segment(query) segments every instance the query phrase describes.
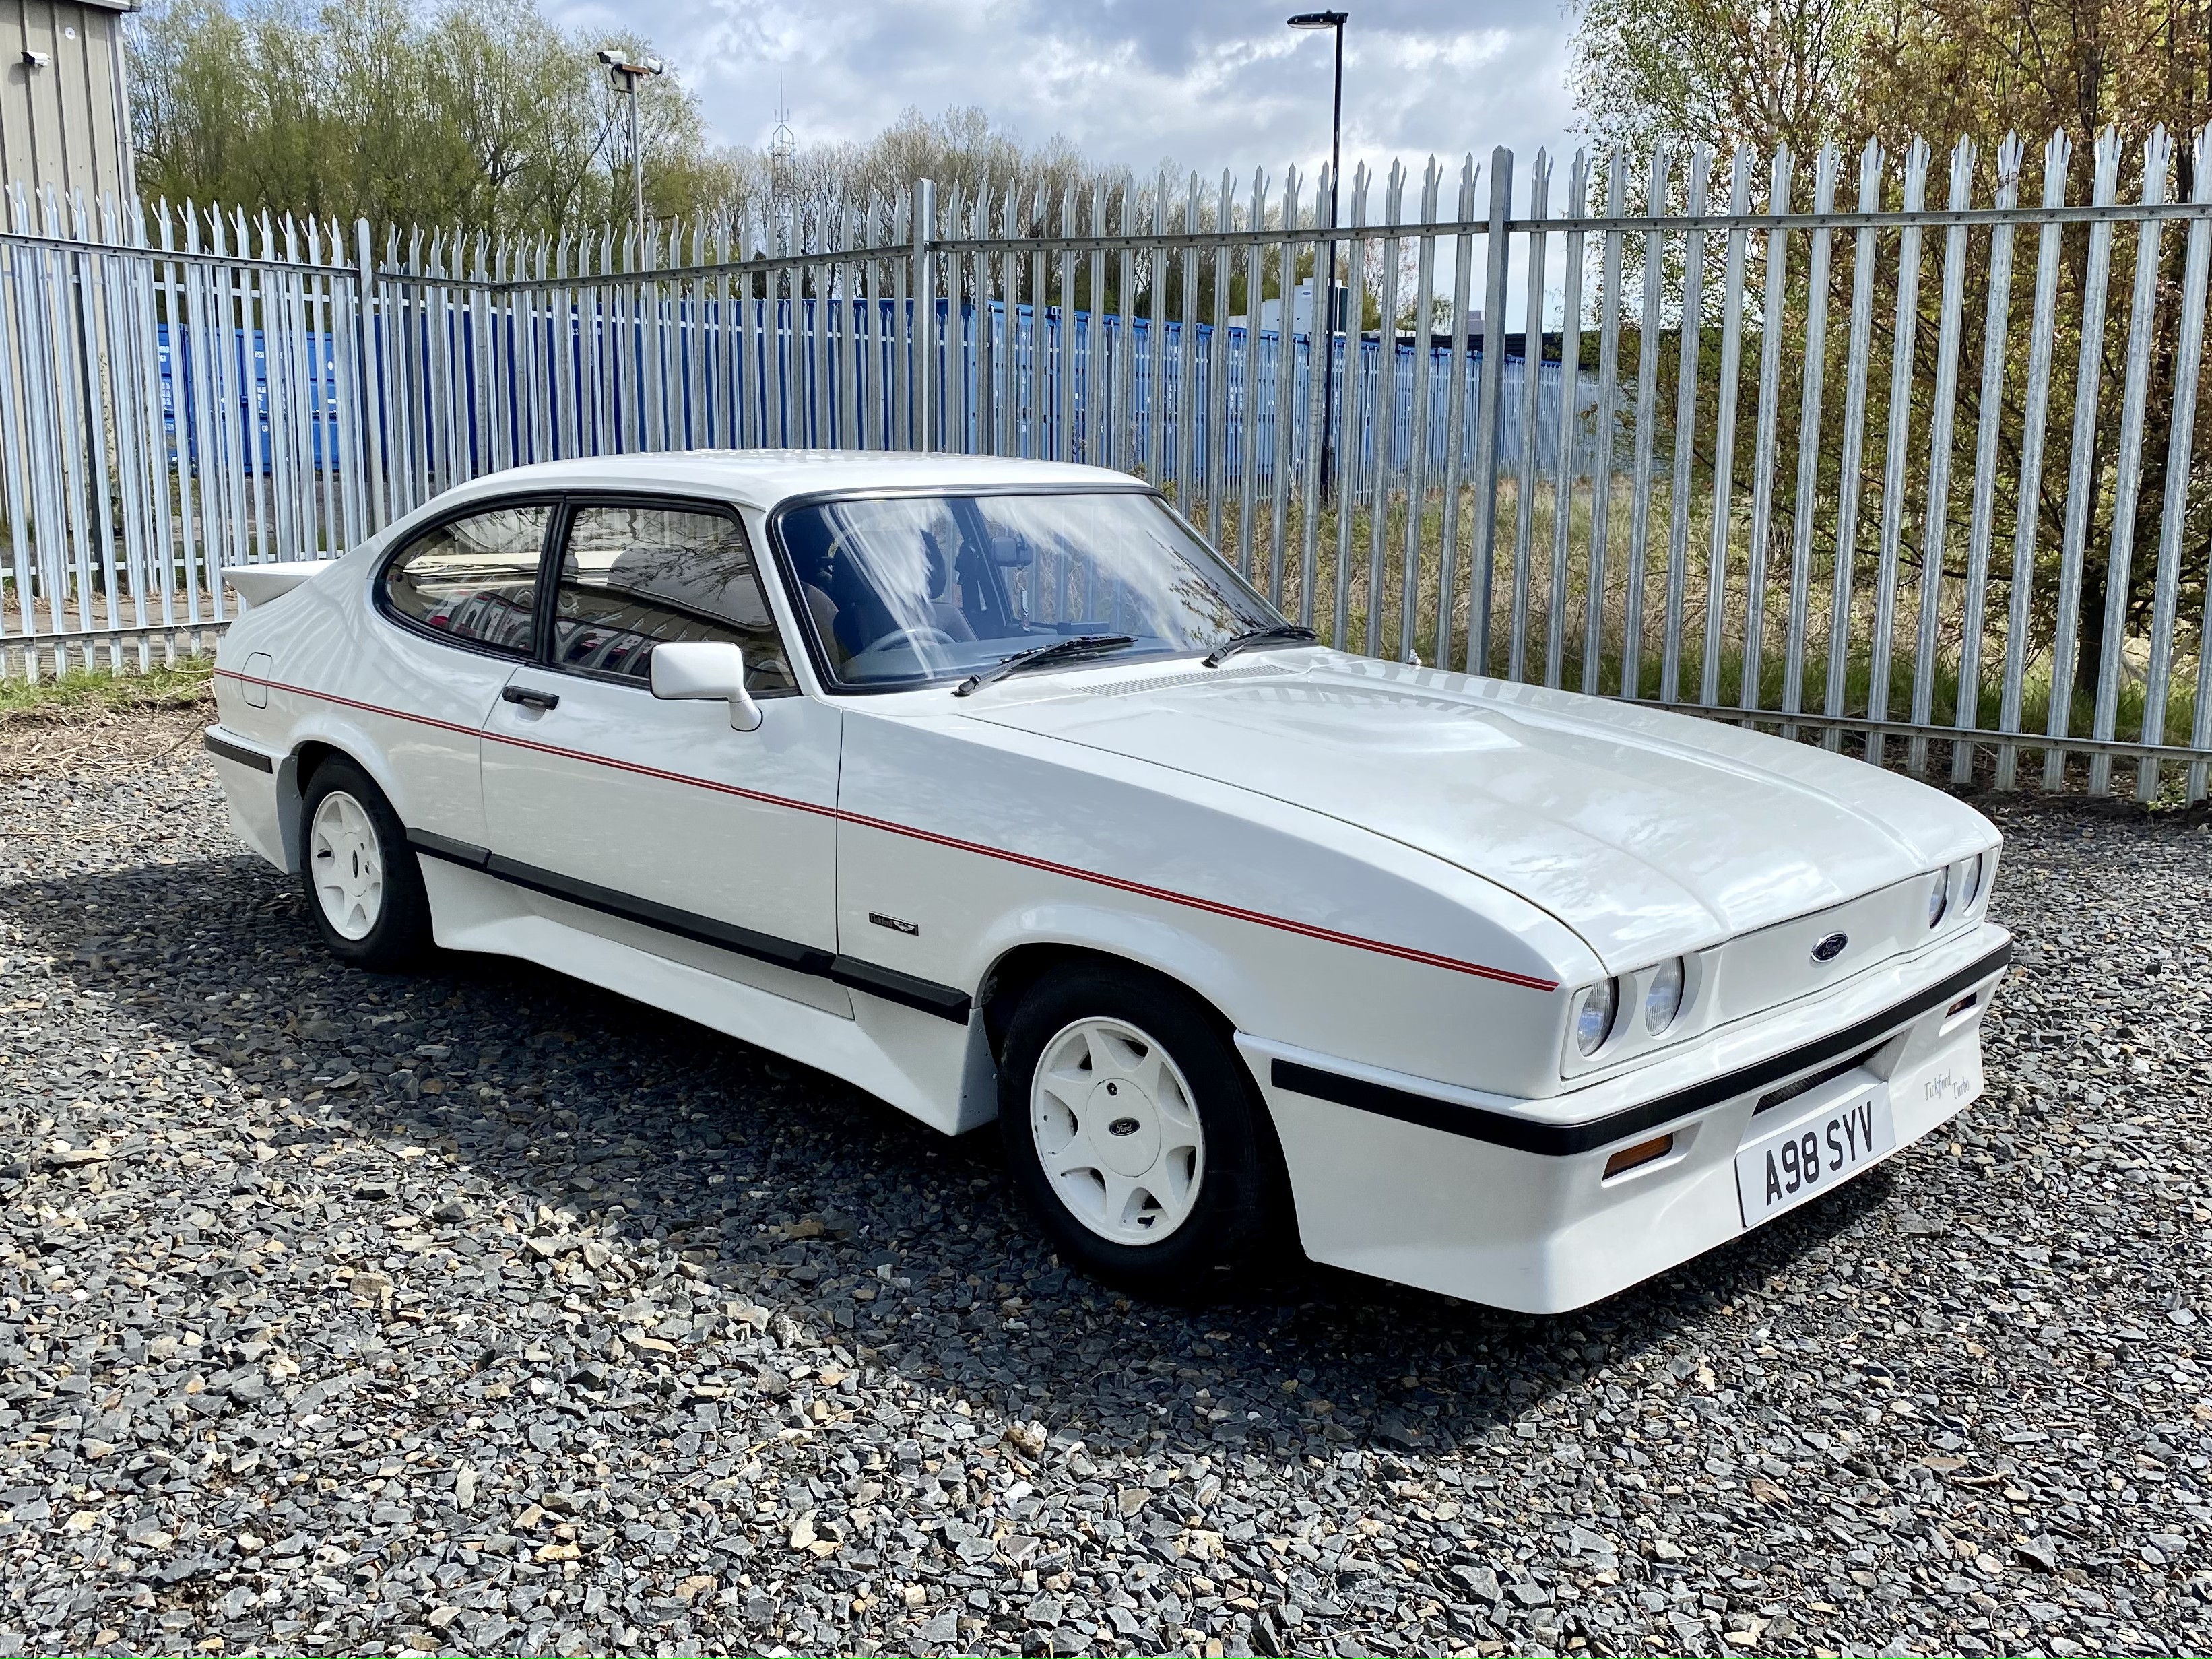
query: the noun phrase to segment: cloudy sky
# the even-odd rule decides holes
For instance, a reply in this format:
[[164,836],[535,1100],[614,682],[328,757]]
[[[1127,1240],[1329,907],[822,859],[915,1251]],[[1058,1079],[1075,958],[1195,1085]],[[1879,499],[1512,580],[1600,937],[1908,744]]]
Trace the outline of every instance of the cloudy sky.
[[[1146,171],[1165,159],[1209,175],[1326,160],[1330,37],[1285,28],[1286,0],[554,0],[554,13],[572,27],[633,27],[647,35],[699,94],[716,137],[757,147],[773,127],[779,80],[800,142],[866,138],[910,105],[931,112],[971,103],[1029,142],[1063,133],[1091,158]],[[1504,143],[1523,155],[1564,142],[1573,114],[1564,82],[1568,20],[1554,0],[1352,0],[1345,76],[1346,161],[1459,155]]]

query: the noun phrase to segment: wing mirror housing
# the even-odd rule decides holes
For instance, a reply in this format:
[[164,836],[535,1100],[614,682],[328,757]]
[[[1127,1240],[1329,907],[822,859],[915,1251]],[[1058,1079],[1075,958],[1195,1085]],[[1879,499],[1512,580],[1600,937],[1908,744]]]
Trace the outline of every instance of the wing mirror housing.
[[745,671],[741,647],[726,641],[666,642],[655,646],[650,659],[651,691],[657,699],[726,701],[732,730],[755,732],[763,725],[763,714],[745,687]]

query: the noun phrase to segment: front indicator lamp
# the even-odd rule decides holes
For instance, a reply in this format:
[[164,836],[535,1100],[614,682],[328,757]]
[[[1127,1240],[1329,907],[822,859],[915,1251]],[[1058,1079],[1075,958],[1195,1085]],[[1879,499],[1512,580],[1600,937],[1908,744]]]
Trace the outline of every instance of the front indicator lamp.
[[1613,1153],[1607,1159],[1601,1179],[1607,1180],[1667,1156],[1674,1148],[1674,1135],[1667,1133]]
[[1610,979],[1582,991],[1575,1006],[1573,1019],[1575,1041],[1579,1053],[1586,1058],[1594,1054],[1604,1045],[1612,1030],[1620,1000],[1617,980]]

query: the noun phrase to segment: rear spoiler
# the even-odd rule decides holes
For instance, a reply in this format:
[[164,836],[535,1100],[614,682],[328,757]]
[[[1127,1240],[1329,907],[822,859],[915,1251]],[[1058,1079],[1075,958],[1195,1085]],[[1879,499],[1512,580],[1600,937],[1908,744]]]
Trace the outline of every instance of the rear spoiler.
[[290,562],[231,568],[223,572],[226,579],[248,606],[265,605],[331,568],[337,560]]

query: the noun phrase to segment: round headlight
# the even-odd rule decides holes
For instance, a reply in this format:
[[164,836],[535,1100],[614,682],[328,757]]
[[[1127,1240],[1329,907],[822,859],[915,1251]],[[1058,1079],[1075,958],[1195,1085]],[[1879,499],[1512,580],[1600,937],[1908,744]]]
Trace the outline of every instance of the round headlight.
[[1618,981],[1611,979],[1583,991],[1577,1001],[1574,1016],[1574,1033],[1577,1049],[1585,1057],[1594,1054],[1603,1044],[1611,1032],[1618,1006]]
[[1980,892],[1985,854],[1978,854],[1966,864],[1961,878],[1961,889],[1959,902],[1961,910],[1971,908]]
[[1949,867],[1946,866],[1936,872],[1929,899],[1928,924],[1932,930],[1942,921],[1947,910],[1949,883]]
[[1685,983],[1685,962],[1679,957],[1660,966],[1654,973],[1649,983],[1644,1001],[1644,1018],[1648,1031],[1655,1036],[1663,1033],[1674,1022],[1680,1009]]

